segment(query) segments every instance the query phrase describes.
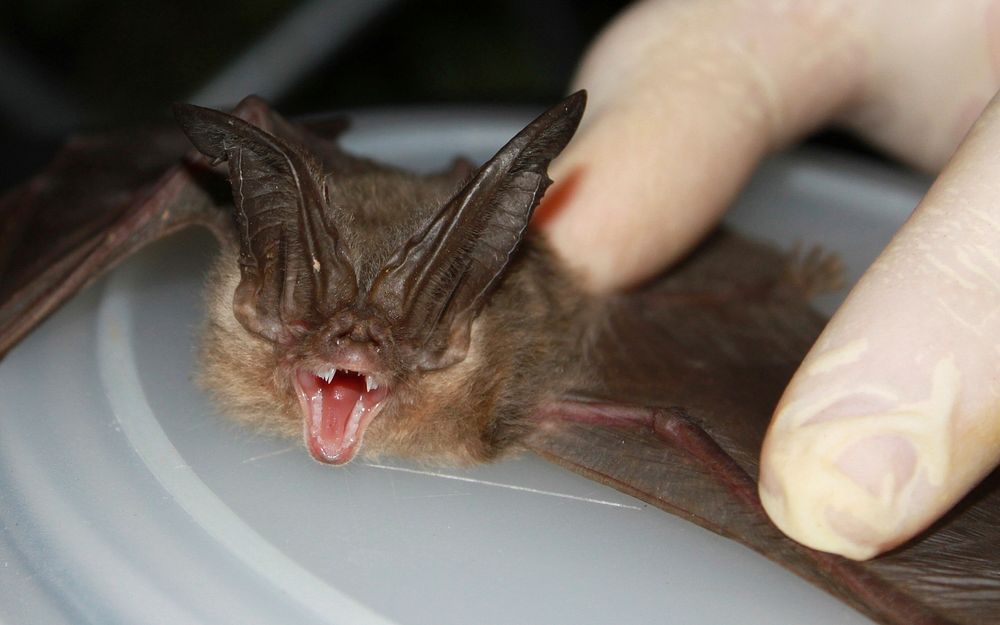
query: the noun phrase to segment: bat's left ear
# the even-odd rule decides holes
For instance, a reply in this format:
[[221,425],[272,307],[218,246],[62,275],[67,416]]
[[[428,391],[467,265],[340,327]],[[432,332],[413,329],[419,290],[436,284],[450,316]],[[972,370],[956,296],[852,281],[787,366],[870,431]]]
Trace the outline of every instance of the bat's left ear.
[[401,249],[382,271],[371,290],[370,301],[401,322],[398,328],[401,340],[408,342],[415,351],[417,366],[426,370],[444,367],[463,359],[468,349],[471,325],[521,240],[534,210],[551,181],[546,174],[549,163],[562,151],[573,135],[582,116],[586,100],[585,91],[579,91],[539,116],[479,169],[471,181],[443,206],[439,213]]

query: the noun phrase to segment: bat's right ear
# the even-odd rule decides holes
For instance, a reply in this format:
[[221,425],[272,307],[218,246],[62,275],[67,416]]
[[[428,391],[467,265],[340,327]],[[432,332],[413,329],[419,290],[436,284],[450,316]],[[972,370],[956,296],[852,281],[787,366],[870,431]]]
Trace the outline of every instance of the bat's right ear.
[[[175,103],[172,107],[175,118],[199,151],[217,160],[220,156],[225,159],[225,149],[235,144],[246,145],[258,135],[250,128],[262,131],[266,137],[277,137],[288,143],[301,143],[303,138],[301,131],[270,107],[268,103],[260,97],[252,95],[246,97],[228,114],[215,110],[185,103]],[[342,129],[345,124],[342,120],[339,126],[334,119],[333,128],[326,132],[332,133],[338,128]],[[224,145],[219,143],[228,134],[233,140]],[[245,122],[246,126],[239,122]]]
[[214,165],[227,159],[229,149],[252,142],[259,138],[246,128],[249,124],[233,116],[211,109],[185,103],[176,103],[172,106],[174,116],[185,133],[200,152],[213,159]]
[[175,104],[175,117],[196,148],[215,162],[229,160],[229,178],[233,188],[240,247],[240,266],[242,278],[234,296],[234,315],[248,331],[275,342],[286,342],[292,338],[291,328],[306,325],[315,314],[317,304],[329,300],[328,293],[351,294],[356,291],[355,274],[342,249],[336,226],[327,220],[319,166],[303,149],[233,115],[189,104]]

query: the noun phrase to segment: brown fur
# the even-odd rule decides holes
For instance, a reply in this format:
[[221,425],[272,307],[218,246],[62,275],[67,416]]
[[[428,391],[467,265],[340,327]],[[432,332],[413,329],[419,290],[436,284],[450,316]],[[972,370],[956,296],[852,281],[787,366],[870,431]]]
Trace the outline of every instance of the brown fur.
[[[393,455],[439,464],[463,464],[493,460],[511,448],[526,431],[531,410],[547,398],[557,395],[574,380],[578,363],[566,355],[579,353],[578,346],[596,310],[595,303],[578,291],[537,235],[529,235],[485,308],[474,323],[469,354],[462,362],[441,370],[400,376],[390,388],[390,398],[365,435],[362,453],[368,456]],[[207,316],[201,338],[198,382],[212,394],[223,411],[240,422],[264,431],[297,438],[302,436],[302,418],[286,367],[274,345],[246,331],[232,315],[232,296],[240,277],[236,262],[237,250],[235,244],[225,246],[210,272],[205,289]]]

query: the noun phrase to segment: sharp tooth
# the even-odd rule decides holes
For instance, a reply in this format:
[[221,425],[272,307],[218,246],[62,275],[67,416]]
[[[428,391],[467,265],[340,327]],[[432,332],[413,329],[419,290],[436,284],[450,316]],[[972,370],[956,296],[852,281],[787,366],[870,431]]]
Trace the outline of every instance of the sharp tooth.
[[336,368],[330,367],[326,368],[326,369],[316,372],[316,375],[327,383],[329,384],[335,376],[336,372]]
[[370,375],[365,375],[366,386],[366,390],[370,392],[370,391],[378,387],[376,383],[375,383],[373,379]]

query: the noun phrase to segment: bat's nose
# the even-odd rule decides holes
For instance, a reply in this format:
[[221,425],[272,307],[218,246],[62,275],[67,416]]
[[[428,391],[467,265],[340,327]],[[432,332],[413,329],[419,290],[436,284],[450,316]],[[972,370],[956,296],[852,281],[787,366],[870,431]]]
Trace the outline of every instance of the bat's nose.
[[381,341],[373,335],[369,324],[362,322],[356,322],[346,327],[335,330],[328,331],[322,341],[320,350],[328,350],[332,356],[348,353],[354,354],[363,353],[373,356],[380,351]]
[[370,343],[378,345],[385,342],[387,336],[386,325],[366,311],[345,311],[329,324],[327,332],[329,339],[339,339],[343,342],[348,340],[357,343]]
[[373,338],[366,324],[355,324],[350,330],[347,337],[352,341],[359,343],[372,341]]
[[377,354],[382,351],[383,347],[391,342],[387,324],[366,310],[347,309],[342,311],[329,319],[325,327],[318,336],[320,349],[329,349],[335,352],[345,348],[357,351],[370,351]]

